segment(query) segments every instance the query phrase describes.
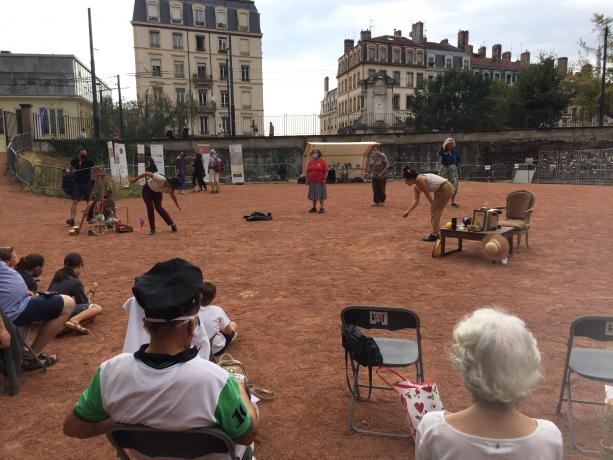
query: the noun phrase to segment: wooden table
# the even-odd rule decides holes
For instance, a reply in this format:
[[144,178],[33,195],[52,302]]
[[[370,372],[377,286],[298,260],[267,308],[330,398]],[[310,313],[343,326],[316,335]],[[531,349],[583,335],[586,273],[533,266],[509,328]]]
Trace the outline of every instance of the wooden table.
[[[494,231],[482,232],[478,232],[462,230],[452,230],[441,228],[440,230],[441,246],[441,257],[443,257],[457,252],[461,252],[463,240],[468,240],[481,241],[488,235],[498,233],[509,240],[509,254],[513,255],[513,238],[515,231],[515,227],[502,227]],[[450,251],[446,251],[446,238],[453,238],[458,239],[458,249]]]

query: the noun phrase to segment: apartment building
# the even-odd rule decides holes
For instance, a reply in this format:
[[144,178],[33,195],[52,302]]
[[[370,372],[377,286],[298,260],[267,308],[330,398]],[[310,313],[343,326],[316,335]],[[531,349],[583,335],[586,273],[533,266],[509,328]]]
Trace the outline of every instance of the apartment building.
[[134,36],[137,93],[139,98],[156,98],[164,95],[175,103],[193,99],[198,107],[198,115],[190,127],[190,132],[195,135],[212,135],[223,131],[227,135],[231,133],[234,125],[234,135],[250,135],[255,127],[255,120],[263,117],[262,36],[260,25],[260,17],[254,2],[249,0],[135,0],[132,24]]
[[329,90],[329,77],[325,77],[324,82],[324,98],[321,103],[320,116],[320,133],[336,133],[338,129],[337,102],[337,89]]
[[[87,136],[91,135],[91,124],[93,99],[91,82],[92,78],[90,70],[73,55],[19,54],[3,50],[0,54],[0,116],[4,112],[20,114],[21,104],[31,105],[33,136],[37,138],[59,137],[68,138],[78,138],[84,129]],[[110,88],[98,79],[98,89],[103,96],[110,96]],[[0,135],[4,133],[4,127],[1,127]]]
[[485,78],[491,78],[495,80],[501,80],[509,85],[515,84],[518,80],[520,71],[522,67],[530,64],[530,52],[526,51],[521,54],[520,60],[512,61],[511,52],[507,51],[503,53],[501,44],[496,44],[492,46],[492,53],[490,58],[486,57],[486,46],[480,47],[477,54],[472,54],[471,61],[471,67],[474,74],[481,75]]
[[[457,47],[450,44],[448,39],[444,39],[439,42],[429,42],[423,37],[426,47],[427,75],[428,80],[434,79],[439,74],[448,70],[469,70],[471,64],[470,57],[471,59],[470,49],[468,43],[469,31],[459,31],[458,36],[458,43]],[[418,27],[420,30],[420,36],[423,36],[423,24],[420,22],[414,25],[414,28]]]

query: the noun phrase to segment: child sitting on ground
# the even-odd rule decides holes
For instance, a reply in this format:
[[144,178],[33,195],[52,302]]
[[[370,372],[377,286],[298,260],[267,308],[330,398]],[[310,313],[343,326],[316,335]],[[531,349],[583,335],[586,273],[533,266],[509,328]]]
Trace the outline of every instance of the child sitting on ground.
[[104,216],[105,225],[111,229],[116,218],[116,206],[114,201],[113,196],[112,190],[107,189],[102,202],[102,207],[101,211]]
[[219,306],[211,305],[216,295],[216,286],[208,281],[204,281],[201,293],[202,293],[201,308],[199,314],[199,318],[206,330],[210,330],[217,333],[213,337],[211,343],[213,354],[218,355],[222,354],[227,348],[237,337],[237,324],[231,321],[223,309]]

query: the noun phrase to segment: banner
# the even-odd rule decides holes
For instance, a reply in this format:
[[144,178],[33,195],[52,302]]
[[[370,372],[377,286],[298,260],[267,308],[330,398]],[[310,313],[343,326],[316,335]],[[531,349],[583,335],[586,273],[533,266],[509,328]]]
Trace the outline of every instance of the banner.
[[232,184],[244,184],[244,171],[242,149],[242,144],[236,144],[234,145],[230,145],[230,160],[231,168]]
[[202,164],[203,162],[205,176],[204,179],[206,183],[209,183],[208,167],[210,159],[210,145],[206,144],[198,144],[197,147],[197,152],[202,154]]
[[129,176],[128,171],[126,150],[124,144],[114,144],[113,160],[111,163],[111,172],[114,180],[122,186],[122,187],[127,188],[129,187]]
[[164,149],[163,145],[151,145],[150,148],[151,152],[151,156],[155,163],[159,173],[165,175],[164,156]]
[[[145,171],[145,146],[141,144],[137,144],[137,175],[142,175]],[[141,186],[145,184],[145,179],[141,179],[139,182]]]

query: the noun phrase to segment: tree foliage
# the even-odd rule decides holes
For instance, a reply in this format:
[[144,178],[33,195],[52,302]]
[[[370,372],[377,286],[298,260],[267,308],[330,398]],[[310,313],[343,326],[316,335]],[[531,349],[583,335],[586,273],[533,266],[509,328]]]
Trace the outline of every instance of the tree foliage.
[[[613,83],[613,17],[608,17],[601,13],[593,13],[591,21],[593,25],[593,31],[595,32],[596,38],[592,43],[582,38],[578,39],[581,53],[580,65],[591,64],[592,59],[596,60],[602,56],[604,40],[604,31],[606,26],[609,26],[607,65],[607,83]],[[602,62],[596,62],[594,69],[601,69]],[[597,77],[601,76],[600,70],[596,74]]]

